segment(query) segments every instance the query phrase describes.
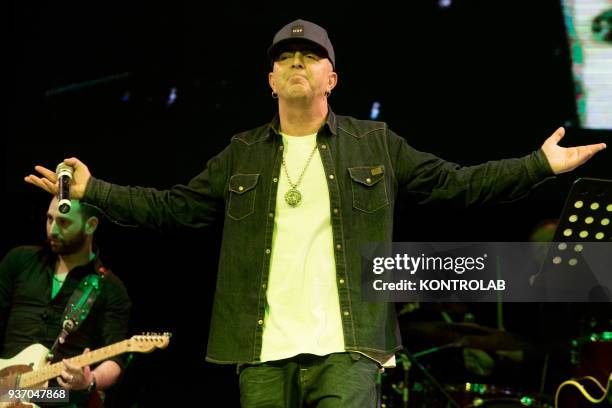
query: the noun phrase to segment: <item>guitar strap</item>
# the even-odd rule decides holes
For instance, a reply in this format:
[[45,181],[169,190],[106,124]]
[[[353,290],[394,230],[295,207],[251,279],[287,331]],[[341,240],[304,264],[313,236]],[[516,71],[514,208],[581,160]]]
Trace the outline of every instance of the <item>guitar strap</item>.
[[101,265],[96,268],[97,273],[88,274],[82,279],[70,298],[64,310],[64,316],[62,320],[62,330],[56,339],[47,356],[47,359],[50,363],[59,344],[63,344],[69,334],[77,330],[88,315],[101,290],[105,278],[107,273],[106,269]]

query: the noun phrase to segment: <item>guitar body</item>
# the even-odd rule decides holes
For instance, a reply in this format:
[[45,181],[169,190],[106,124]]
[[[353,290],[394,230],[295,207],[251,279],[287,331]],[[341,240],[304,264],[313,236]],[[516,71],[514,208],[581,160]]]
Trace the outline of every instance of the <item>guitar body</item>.
[[[18,388],[17,379],[18,375],[40,369],[47,364],[46,357],[49,350],[41,344],[34,344],[29,346],[13,357],[9,359],[0,359],[0,390],[4,396],[5,390]],[[36,407],[34,404],[22,402],[0,402],[0,408],[29,408]],[[47,385],[47,381],[40,384],[39,388],[45,388]]]

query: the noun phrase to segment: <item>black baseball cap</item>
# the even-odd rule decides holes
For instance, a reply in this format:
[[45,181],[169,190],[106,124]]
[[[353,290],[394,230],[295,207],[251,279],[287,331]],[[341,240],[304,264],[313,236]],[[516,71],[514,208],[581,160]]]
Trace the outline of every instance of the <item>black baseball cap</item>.
[[326,30],[317,24],[304,20],[298,19],[286,25],[277,32],[274,37],[271,45],[268,49],[268,55],[273,61],[282,50],[283,45],[303,42],[314,46],[323,53],[322,55],[329,59],[335,70],[335,55],[334,50]]

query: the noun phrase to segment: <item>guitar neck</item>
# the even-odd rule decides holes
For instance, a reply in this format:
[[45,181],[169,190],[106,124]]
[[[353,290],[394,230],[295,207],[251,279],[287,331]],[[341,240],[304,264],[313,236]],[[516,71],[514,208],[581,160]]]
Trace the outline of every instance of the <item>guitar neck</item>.
[[[66,360],[80,368],[109,358],[123,353],[127,351],[128,339],[114,344],[91,351]],[[34,386],[45,382],[53,378],[58,377],[64,368],[62,361],[46,366],[38,370],[22,374],[20,378],[18,386],[21,388],[30,388]]]

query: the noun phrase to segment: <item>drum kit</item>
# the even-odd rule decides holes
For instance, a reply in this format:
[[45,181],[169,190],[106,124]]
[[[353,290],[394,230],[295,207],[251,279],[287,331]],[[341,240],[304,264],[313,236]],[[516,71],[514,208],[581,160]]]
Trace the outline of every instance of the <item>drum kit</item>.
[[[456,323],[440,321],[404,322],[400,322],[400,330],[411,346],[415,344],[430,348],[416,352],[409,347],[396,355],[396,367],[384,371],[378,378],[378,408],[469,408],[478,407],[501,408],[533,407],[554,408],[554,389],[544,392],[543,379],[541,384],[520,388],[515,384],[507,385],[482,381],[474,382],[474,376],[465,375],[450,379],[447,373],[451,364],[450,352],[457,355],[457,351],[476,350],[486,355],[521,355],[525,352],[536,354],[540,352],[548,357],[547,352],[518,335],[474,323]],[[612,372],[612,332],[602,332],[571,340],[567,344],[568,354],[574,357],[572,372],[567,373],[567,378],[589,375],[599,377],[605,388],[607,378]],[[558,406],[576,408],[590,405],[575,391],[571,398],[562,398]],[[515,373],[520,378],[522,359],[517,359],[516,364],[519,368]],[[547,357],[541,368],[541,375],[546,376]],[[540,373],[535,373],[536,378],[540,378]]]

